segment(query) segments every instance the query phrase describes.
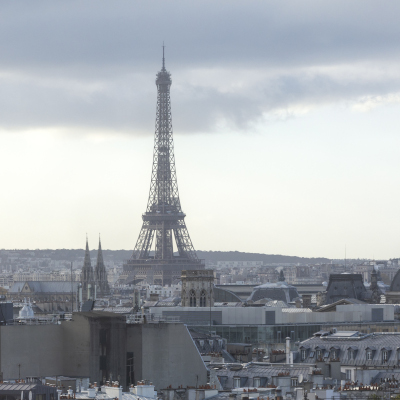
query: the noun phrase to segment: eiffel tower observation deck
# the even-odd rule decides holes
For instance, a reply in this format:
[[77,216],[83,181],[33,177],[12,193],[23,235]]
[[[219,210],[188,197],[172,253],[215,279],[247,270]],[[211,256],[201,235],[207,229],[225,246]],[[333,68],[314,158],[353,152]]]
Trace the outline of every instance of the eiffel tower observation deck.
[[204,269],[203,260],[198,259],[185,223],[185,215],[182,210],[179,196],[174,154],[170,96],[171,74],[165,69],[164,45],[163,48],[162,70],[156,75],[157,95],[157,105],[153,159],[150,189],[146,212],[142,215],[143,223],[135,248],[131,257],[124,265],[124,270],[123,274],[125,283],[130,283],[144,279],[147,283],[165,285],[170,284],[176,279],[180,279],[182,270],[193,270]]

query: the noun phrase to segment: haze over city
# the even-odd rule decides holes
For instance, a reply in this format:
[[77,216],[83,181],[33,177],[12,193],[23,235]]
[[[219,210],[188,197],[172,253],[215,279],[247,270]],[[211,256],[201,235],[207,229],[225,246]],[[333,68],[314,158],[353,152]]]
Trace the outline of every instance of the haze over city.
[[91,3],[53,1],[6,3],[0,5],[0,127],[2,183],[3,187],[0,239],[2,248],[83,248],[86,232],[94,248],[100,231],[104,249],[132,249],[139,233],[147,199],[151,173],[156,97],[155,74],[161,68],[162,42],[166,43],[166,67],[172,74],[171,98],[177,172],[182,206],[194,246],[200,250],[229,250],[310,257],[343,258],[346,245],[348,258],[399,258],[399,172],[400,168],[398,122],[400,96],[398,3],[364,1],[304,2],[209,1],[197,2],[97,2],[96,9]]

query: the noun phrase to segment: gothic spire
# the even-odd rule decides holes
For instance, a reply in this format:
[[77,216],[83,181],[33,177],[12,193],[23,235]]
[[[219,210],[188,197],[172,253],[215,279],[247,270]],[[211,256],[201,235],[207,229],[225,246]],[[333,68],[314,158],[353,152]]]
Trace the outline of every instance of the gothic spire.
[[88,238],[86,235],[86,247],[84,261],[84,267],[91,267],[91,262],[89,249],[88,244]]
[[97,263],[97,268],[99,265],[103,265],[104,263],[102,251],[101,244],[101,239],[99,234],[99,244],[98,248]]

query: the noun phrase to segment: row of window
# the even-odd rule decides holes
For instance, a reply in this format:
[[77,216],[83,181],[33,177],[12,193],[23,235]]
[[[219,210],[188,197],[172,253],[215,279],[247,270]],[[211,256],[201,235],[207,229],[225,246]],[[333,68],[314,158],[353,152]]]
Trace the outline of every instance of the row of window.
[[[251,386],[250,385],[249,378],[245,377],[234,377],[233,380],[233,384],[234,388],[247,387]],[[266,377],[254,377],[253,379],[253,383],[252,387],[266,387],[266,386],[268,382],[268,378]],[[298,378],[296,377],[292,377],[291,380],[291,386],[294,387],[298,386]],[[220,378],[222,386],[224,382],[224,378],[228,379],[226,378],[228,377],[222,377]]]
[[[330,357],[332,359],[338,359],[340,351],[339,349],[333,349],[330,351],[326,351],[322,349],[316,349],[315,351],[311,350],[309,355],[307,356],[308,349],[301,349],[301,358],[303,362],[307,357],[313,358],[315,354],[317,360],[322,358],[326,359]],[[382,362],[387,362],[389,358],[390,354],[390,350],[382,349],[381,358]],[[373,360],[375,354],[375,350],[371,349],[366,349],[366,360]],[[348,360],[354,360],[356,355],[357,351],[356,349],[348,349]],[[398,352],[397,358],[400,363],[400,352]]]

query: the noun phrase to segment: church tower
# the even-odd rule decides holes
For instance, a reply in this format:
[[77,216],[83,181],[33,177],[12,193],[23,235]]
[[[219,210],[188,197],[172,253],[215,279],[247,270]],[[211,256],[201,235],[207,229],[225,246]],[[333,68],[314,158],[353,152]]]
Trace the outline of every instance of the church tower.
[[94,300],[94,284],[93,269],[91,265],[91,261],[90,256],[87,236],[86,238],[86,247],[84,260],[84,264],[82,268],[81,276],[82,292],[82,302],[89,300]]
[[101,245],[101,241],[99,236],[99,243],[97,259],[97,263],[95,269],[95,275],[96,293],[97,297],[101,297],[109,294],[110,290],[108,282],[106,269],[104,263]]

